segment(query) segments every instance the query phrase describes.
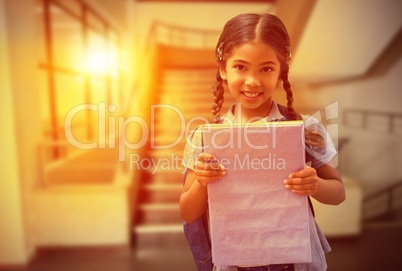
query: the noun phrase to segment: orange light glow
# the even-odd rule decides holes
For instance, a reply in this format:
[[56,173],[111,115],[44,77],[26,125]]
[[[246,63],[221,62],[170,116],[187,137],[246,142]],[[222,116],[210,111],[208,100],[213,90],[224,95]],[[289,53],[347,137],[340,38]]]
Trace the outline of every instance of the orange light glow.
[[88,72],[95,75],[101,75],[105,74],[108,64],[108,57],[109,59],[107,52],[101,51],[89,51],[87,54],[86,61]]
[[105,75],[108,73],[110,76],[115,77],[117,68],[117,62],[116,53],[114,52],[103,50],[92,50],[87,52],[86,59],[86,67],[88,72],[93,75]]

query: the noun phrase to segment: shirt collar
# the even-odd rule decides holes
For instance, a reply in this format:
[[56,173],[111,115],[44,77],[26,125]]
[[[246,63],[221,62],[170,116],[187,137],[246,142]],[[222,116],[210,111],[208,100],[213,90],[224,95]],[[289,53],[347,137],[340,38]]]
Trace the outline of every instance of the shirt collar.
[[[275,103],[277,102],[272,101],[272,105],[271,110],[268,116],[262,119],[262,121],[267,121],[265,122],[280,120],[280,119],[284,119],[284,117],[280,112],[277,104]],[[236,106],[236,104],[233,104],[229,109],[226,114],[221,117],[221,123],[229,122],[230,123],[237,123],[237,121],[234,114],[234,110]]]

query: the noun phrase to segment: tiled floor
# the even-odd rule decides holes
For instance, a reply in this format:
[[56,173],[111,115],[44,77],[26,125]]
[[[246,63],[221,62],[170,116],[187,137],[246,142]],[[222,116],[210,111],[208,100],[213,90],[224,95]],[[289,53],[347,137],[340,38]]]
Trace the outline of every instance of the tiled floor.
[[387,271],[402,270],[402,224],[400,223],[382,224],[373,224],[365,226],[361,236],[357,238],[343,239],[329,239],[333,251],[327,254],[328,271],[333,271]]
[[[60,251],[54,251],[44,254],[33,261],[29,268],[30,271],[144,271],[196,271],[195,266],[187,244],[183,241],[183,236],[175,236],[171,242],[167,243],[161,243],[158,247],[152,246],[148,247],[143,245],[140,249],[135,249],[131,251],[84,251],[64,253]],[[402,224],[391,224],[379,226],[375,225],[366,226],[363,231],[360,237],[344,239],[329,239],[333,251],[327,254],[328,271],[385,271],[402,270]]]

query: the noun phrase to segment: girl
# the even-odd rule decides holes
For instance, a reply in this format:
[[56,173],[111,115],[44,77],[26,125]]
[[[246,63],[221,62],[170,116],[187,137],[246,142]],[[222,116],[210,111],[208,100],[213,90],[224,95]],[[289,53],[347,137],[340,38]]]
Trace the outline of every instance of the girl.
[[[307,166],[303,169],[289,175],[288,179],[284,180],[284,188],[296,194],[311,196],[322,203],[336,205],[345,200],[345,192],[341,178],[333,164],[332,159],[336,153],[334,146],[323,127],[317,120],[299,115],[292,107],[293,99],[290,84],[288,80],[289,62],[291,57],[289,36],[283,23],[276,16],[268,14],[241,14],[228,21],[223,30],[217,44],[215,55],[218,66],[218,71],[213,89],[214,99],[213,107],[214,123],[222,123],[223,120],[237,124],[260,121],[303,120],[305,125],[305,140],[307,148]],[[225,175],[225,169],[223,165],[216,165],[216,158],[208,153],[203,153],[195,147],[200,145],[200,135],[193,131],[189,138],[192,144],[187,144],[184,152],[183,165],[188,168],[180,201],[180,211],[184,224],[185,233],[192,249],[198,270],[212,270],[212,265],[209,252],[207,214],[207,183],[221,180]],[[329,245],[315,222],[312,210],[310,208],[310,234],[312,253],[312,262],[307,264],[290,263],[286,264],[251,267],[214,267],[214,270],[326,270],[325,253],[330,251]],[[223,101],[224,83],[237,101],[224,116],[220,118],[220,111]],[[287,107],[276,104],[272,99],[273,94],[281,81],[287,96]]]

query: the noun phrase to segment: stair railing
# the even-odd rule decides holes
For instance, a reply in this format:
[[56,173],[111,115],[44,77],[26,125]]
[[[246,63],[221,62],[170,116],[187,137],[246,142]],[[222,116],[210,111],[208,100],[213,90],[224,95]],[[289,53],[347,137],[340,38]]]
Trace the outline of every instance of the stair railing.
[[344,123],[346,126],[358,128],[366,130],[373,130],[385,132],[389,134],[395,134],[402,135],[402,114],[400,113],[384,112],[364,110],[352,109],[344,109]]
[[[402,135],[402,114],[400,113],[375,111],[368,110],[354,109],[344,109],[344,116],[343,121],[344,125],[348,127],[379,132],[390,135]],[[364,198],[364,218],[366,221],[390,214],[398,207],[395,203],[397,198],[396,193],[400,188],[402,192],[402,179],[400,181],[376,192],[375,193]],[[377,157],[389,152],[393,147],[392,143],[389,147],[382,150],[374,156]],[[362,167],[368,167],[365,162]],[[368,215],[370,212],[375,214]],[[376,212],[372,212],[375,208]]]
[[380,190],[375,193],[364,198],[364,203],[366,206],[371,202],[384,198],[386,199],[386,208],[380,213],[372,217],[369,217],[365,220],[370,220],[377,217],[392,213],[398,207],[395,203],[395,199],[398,198],[396,191],[399,189],[402,189],[402,180],[399,181],[385,188]]
[[147,45],[155,43],[167,45],[171,46],[184,47],[199,48],[203,49],[214,48],[218,39],[220,34],[220,30],[210,30],[191,28],[175,25],[173,25],[158,21],[154,21],[151,27],[147,40]]

